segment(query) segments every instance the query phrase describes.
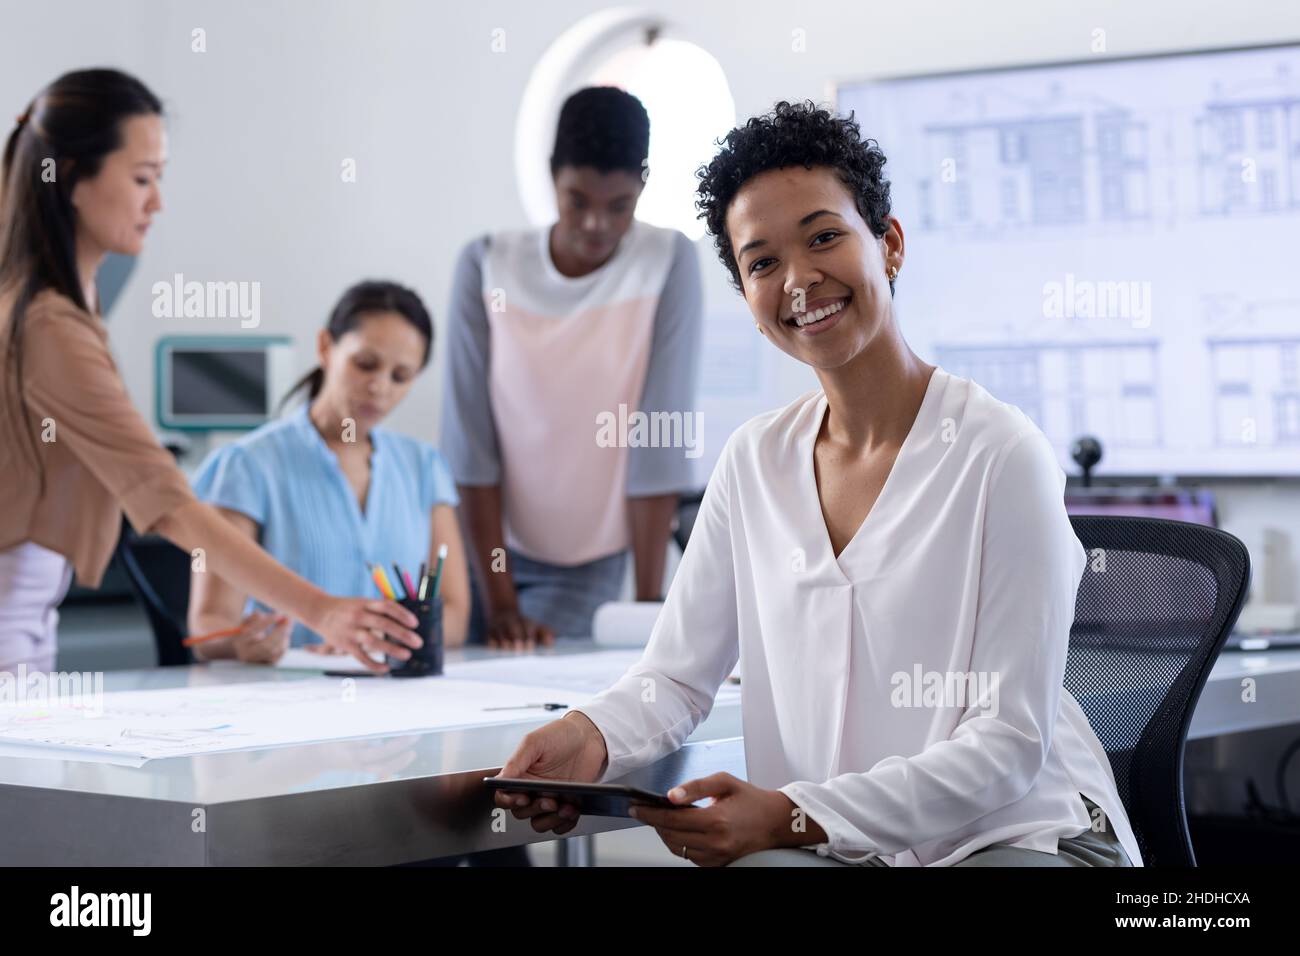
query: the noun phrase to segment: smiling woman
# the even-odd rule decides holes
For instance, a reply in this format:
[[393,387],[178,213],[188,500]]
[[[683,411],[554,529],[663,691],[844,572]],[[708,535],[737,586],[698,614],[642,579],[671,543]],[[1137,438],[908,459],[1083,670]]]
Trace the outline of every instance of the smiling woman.
[[[1045,438],[1024,414],[971,382],[920,361],[901,336],[891,288],[904,259],[903,229],[891,213],[883,156],[853,122],[807,104],[784,104],[732,131],[700,177],[699,204],[723,260],[763,336],[816,373],[822,388],[745,424],[729,438],[708,486],[685,553],[643,657],[609,690],[563,719],[531,733],[501,771],[504,776],[618,777],[681,746],[712,707],[717,689],[740,661],[747,782],[722,774],[687,782],[667,795],[679,808],[639,810],[672,852],[703,865],[975,865],[1128,866],[1141,860],[1104,752],[1063,678],[1075,597],[1086,557],[1063,509],[1063,475]],[[577,823],[571,808],[497,801],[542,830],[566,832]],[[917,674],[931,675],[932,688],[915,706],[898,706],[897,686]],[[654,707],[644,706],[644,687],[657,688]]]

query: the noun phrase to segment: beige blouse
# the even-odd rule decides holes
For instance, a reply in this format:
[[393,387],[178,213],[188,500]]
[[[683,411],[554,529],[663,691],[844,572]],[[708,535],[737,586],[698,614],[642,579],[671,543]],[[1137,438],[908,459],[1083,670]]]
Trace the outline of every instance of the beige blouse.
[[[138,531],[145,532],[182,505],[195,500],[186,478],[135,408],[109,352],[106,327],[100,318],[80,309],[65,296],[46,289],[29,304],[22,342],[22,391],[28,405],[25,424],[12,365],[5,359],[0,370],[0,550],[29,540],[68,557],[82,586],[98,587],[119,535],[122,511]],[[8,355],[14,290],[0,291],[0,358]]]

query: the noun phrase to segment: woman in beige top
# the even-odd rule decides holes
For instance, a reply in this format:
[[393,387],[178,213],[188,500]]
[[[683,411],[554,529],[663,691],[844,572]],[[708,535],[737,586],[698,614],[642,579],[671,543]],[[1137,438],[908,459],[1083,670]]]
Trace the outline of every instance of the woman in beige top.
[[114,550],[123,510],[137,531],[158,533],[188,552],[203,549],[205,566],[221,578],[322,635],[326,641],[378,671],[368,652],[382,652],[404,660],[419,643],[413,615],[391,601],[332,597],[281,566],[211,509],[194,498],[186,479],[133,406],[109,353],[106,329],[98,314],[95,273],[107,252],[138,255],[153,216],[161,210],[159,183],[165,162],[166,140],[160,101],[137,79],[111,69],[67,73],[41,92],[19,118],[5,145],[0,188],[0,461],[4,502],[0,509],[0,670],[53,668],[57,611],[74,569],[83,585],[97,586]]

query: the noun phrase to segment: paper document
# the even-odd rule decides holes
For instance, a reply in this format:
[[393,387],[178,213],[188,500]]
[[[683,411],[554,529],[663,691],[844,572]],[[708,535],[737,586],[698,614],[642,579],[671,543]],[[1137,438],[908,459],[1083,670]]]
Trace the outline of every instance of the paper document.
[[86,701],[79,707],[62,702],[0,705],[0,754],[95,760],[138,766],[143,760],[427,731],[447,728],[537,720],[553,713],[537,708],[492,711],[484,708],[555,702],[577,707],[592,696],[570,688],[479,682],[447,676],[435,678],[362,680],[320,677],[286,682],[266,682],[104,693],[96,706]]
[[[337,672],[346,673],[364,673],[368,672],[364,665],[351,655],[339,654],[323,654],[310,651],[303,647],[292,647],[273,665],[278,668]],[[383,663],[383,658],[379,657],[379,662]]]
[[[615,683],[644,653],[638,648],[600,651],[576,654],[504,654],[483,659],[445,664],[447,675],[462,679],[498,683],[538,684],[549,687],[574,689],[593,696]],[[294,669],[325,670],[354,673],[366,670],[355,658],[343,655],[321,655],[302,648],[292,648],[277,662],[276,667]],[[717,701],[731,700],[739,695],[739,686],[729,680],[719,687]]]
[[[484,682],[537,683],[546,686],[570,689],[594,696],[614,684],[643,654],[643,649],[627,649],[575,654],[523,654],[497,657],[446,665],[447,673],[459,678]],[[740,685],[727,680],[718,689],[715,704],[739,700]]]
[[[643,654],[639,649],[572,654],[514,654],[446,665],[444,677],[353,679],[321,676],[294,680],[104,693],[97,701],[86,697],[79,706],[63,701],[0,704],[0,757],[14,756],[80,760],[138,766],[151,759],[389,735],[562,716],[562,712],[535,708],[488,711],[486,707],[555,702],[576,708],[616,682]],[[347,656],[322,656],[296,647],[287,652],[279,666],[321,670],[362,670],[360,663]],[[741,687],[728,681],[719,688],[715,704],[738,702]]]

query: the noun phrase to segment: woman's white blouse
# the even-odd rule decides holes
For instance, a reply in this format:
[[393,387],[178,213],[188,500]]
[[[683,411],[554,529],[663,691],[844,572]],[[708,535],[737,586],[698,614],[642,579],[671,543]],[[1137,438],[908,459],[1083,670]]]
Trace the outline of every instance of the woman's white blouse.
[[616,684],[581,709],[603,733],[609,753],[608,780],[678,749],[712,708],[714,696],[739,659],[747,778],[760,787],[780,789],[827,833],[829,842],[809,849],[851,863],[877,856],[892,866],[951,865],[984,846],[1001,842],[1055,854],[1058,839],[1077,836],[1092,825],[1079,793],[1096,803],[1136,867],[1142,862],[1103,748],[1063,680],[1077,588],[1087,560],[1063,507],[1064,475],[1046,438],[1021,411],[995,399],[979,385],[935,368],[914,423],[873,509],[837,559],[826,531],[815,480],[813,450],[828,402],[820,390],[746,423],[729,439],[712,476],[685,552],[643,657]]

